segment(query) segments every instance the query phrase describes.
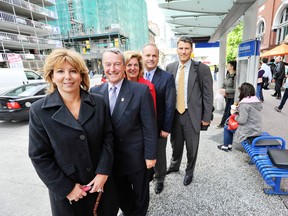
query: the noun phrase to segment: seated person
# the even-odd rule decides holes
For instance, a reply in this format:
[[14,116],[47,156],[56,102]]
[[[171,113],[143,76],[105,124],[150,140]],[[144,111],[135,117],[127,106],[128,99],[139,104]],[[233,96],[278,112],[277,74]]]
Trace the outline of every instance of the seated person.
[[221,150],[227,151],[232,150],[233,136],[235,132],[235,142],[239,143],[243,141],[248,137],[261,135],[262,131],[262,120],[260,112],[262,109],[262,104],[260,100],[255,96],[255,90],[252,84],[246,82],[241,85],[239,89],[240,93],[239,97],[239,104],[235,111],[232,108],[231,114],[236,114],[235,119],[239,124],[238,128],[235,130],[229,130],[227,124],[224,128],[224,145],[218,145],[217,147]]

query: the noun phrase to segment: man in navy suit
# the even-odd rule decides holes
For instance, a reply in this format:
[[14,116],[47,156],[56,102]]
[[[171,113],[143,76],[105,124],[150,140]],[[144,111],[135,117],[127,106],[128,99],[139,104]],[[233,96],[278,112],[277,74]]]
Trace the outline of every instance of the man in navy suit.
[[170,133],[172,129],[174,112],[175,108],[176,100],[176,96],[175,83],[173,75],[157,67],[159,59],[159,51],[155,44],[149,44],[144,46],[142,50],[143,60],[145,68],[145,73],[144,77],[148,80],[154,84],[156,92],[157,123],[158,130],[157,153],[157,162],[154,168],[155,172],[156,185],[154,189],[156,194],[160,194],[164,187],[163,183],[166,175],[167,166],[166,157],[166,148],[167,138]]
[[105,74],[109,82],[91,88],[91,92],[102,95],[107,105],[110,109],[114,139],[114,158],[113,175],[120,207],[124,215],[133,215],[142,216],[146,215],[149,203],[149,180],[148,169],[154,168],[156,161],[157,133],[157,129],[153,100],[148,88],[146,85],[141,84],[124,79],[125,65],[125,60],[123,55],[119,49],[113,48],[104,51],[102,60]]

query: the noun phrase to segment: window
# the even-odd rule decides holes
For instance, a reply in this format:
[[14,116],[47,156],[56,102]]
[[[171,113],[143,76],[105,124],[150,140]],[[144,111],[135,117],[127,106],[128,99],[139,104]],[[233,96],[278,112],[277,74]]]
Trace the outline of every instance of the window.
[[279,28],[278,26],[277,31],[276,44],[281,44],[281,43],[284,39],[285,37],[288,33],[288,7],[287,7],[282,11],[279,22]]
[[264,21],[260,21],[258,25],[258,32],[257,30],[258,35],[263,35],[265,29],[264,25]]

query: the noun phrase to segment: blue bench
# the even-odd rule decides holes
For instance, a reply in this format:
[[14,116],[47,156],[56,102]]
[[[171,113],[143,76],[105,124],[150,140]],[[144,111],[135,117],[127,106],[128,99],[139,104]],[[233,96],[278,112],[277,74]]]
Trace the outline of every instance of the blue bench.
[[266,132],[262,132],[261,136],[255,137],[250,137],[241,143],[247,153],[250,157],[250,165],[255,163],[256,167],[267,185],[271,187],[263,190],[267,194],[288,195],[288,192],[281,189],[281,182],[282,178],[288,178],[288,152],[286,149],[286,143],[284,139],[280,137],[276,136],[271,136]]
[[281,180],[284,178],[288,178],[288,150],[284,149],[280,149],[272,148],[268,150],[266,155],[260,155],[255,157],[255,164],[259,172],[263,178],[267,185],[271,186],[271,188],[265,189],[264,190],[265,194],[280,195],[288,195],[288,191],[286,190],[282,190],[281,187]]
[[254,157],[260,155],[267,155],[267,150],[271,148],[281,149],[285,149],[286,145],[286,143],[284,139],[280,137],[274,136],[272,136],[266,132],[263,132],[260,136],[254,137],[249,137],[241,143],[243,147],[247,153],[250,157],[250,162],[248,163],[252,164],[255,163]]

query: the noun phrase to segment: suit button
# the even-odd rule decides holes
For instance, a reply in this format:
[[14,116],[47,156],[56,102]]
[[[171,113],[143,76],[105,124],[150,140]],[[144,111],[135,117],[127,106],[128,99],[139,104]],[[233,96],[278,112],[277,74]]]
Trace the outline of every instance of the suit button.
[[122,142],[123,141],[121,137],[119,141]]
[[81,135],[79,136],[80,140],[85,140],[85,135]]
[[87,172],[91,172],[91,167],[87,167],[86,170]]

